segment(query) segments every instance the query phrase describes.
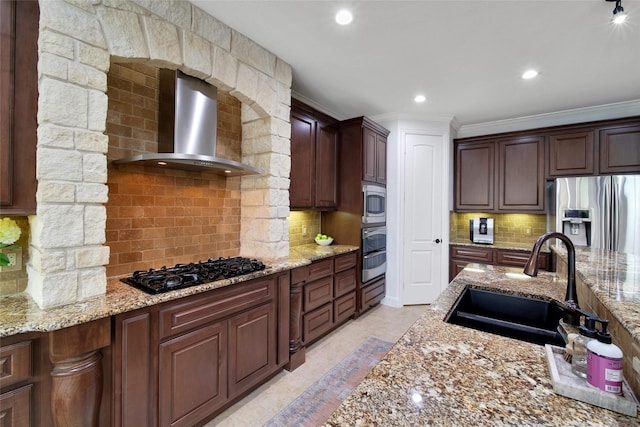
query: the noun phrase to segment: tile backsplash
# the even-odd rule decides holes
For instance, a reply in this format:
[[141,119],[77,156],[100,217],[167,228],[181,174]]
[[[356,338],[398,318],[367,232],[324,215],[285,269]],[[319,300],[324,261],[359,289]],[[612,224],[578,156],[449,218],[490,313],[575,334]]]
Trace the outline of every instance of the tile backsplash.
[[450,212],[450,241],[469,241],[469,220],[478,217],[490,217],[494,219],[494,239],[496,243],[509,244],[507,243],[522,244],[533,244],[540,235],[546,232],[546,214],[516,214],[494,213],[462,213]]
[[22,292],[26,290],[28,282],[28,278],[26,270],[26,265],[29,260],[29,236],[30,230],[27,217],[21,216],[6,216],[9,218],[13,219],[20,228],[21,230],[21,234],[19,240],[13,244],[22,248],[22,265],[20,270],[8,271],[0,271],[0,296],[13,294]]
[[[291,211],[289,219],[289,236],[290,246],[298,246],[300,245],[314,243],[314,238],[321,230],[321,213],[314,211]],[[307,232],[303,235],[303,231]]]
[[[114,165],[109,162],[108,172],[109,199],[107,205],[106,245],[110,246],[110,261],[106,271],[109,278],[136,271],[217,257],[236,256],[240,250],[240,177],[221,177],[209,171],[196,172],[135,165]],[[108,161],[150,151],[157,151],[158,113],[158,68],[144,64],[117,64],[113,63],[108,74],[108,89],[109,105],[107,119],[107,133],[109,137]],[[218,90],[218,107],[217,154],[236,161],[241,161],[241,102],[226,92]]]

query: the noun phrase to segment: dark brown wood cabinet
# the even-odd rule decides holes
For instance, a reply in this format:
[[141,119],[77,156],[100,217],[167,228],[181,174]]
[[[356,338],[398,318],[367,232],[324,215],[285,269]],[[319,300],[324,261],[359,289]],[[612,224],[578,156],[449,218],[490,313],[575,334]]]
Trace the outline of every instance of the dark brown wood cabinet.
[[128,313],[114,316],[113,372],[114,426],[136,425],[185,426],[196,425],[208,419],[273,375],[288,362],[289,312],[289,272],[285,271],[245,282],[237,286],[233,285]]
[[497,156],[498,174],[497,187],[498,191],[497,198],[497,210],[505,212],[544,212],[545,177],[544,170],[544,137],[538,136],[531,137],[519,137],[499,140]]
[[590,130],[584,131],[572,131],[560,133],[554,133],[549,136],[549,169],[548,173],[549,177],[559,177],[581,175],[592,175],[594,172],[594,131]]
[[631,173],[636,173],[640,172],[640,125],[620,125],[613,127],[605,128],[599,130],[599,173],[604,174]]
[[[483,266],[490,265],[516,267],[523,268],[529,258],[530,254],[529,250],[508,249],[502,248],[451,244],[449,252],[449,281],[453,280],[468,264],[473,263]],[[541,252],[539,259],[539,268],[548,271],[552,270],[551,254],[547,252]]]
[[341,164],[340,179],[345,182],[340,183],[341,199],[343,190],[347,192],[347,197],[356,190],[361,191],[362,181],[386,185],[386,172],[387,168],[386,161],[386,147],[389,131],[366,117],[359,117],[340,122],[340,159],[345,160]]
[[292,209],[335,209],[337,204],[337,154],[338,134],[336,120],[316,111],[300,102],[293,100],[290,117],[291,123],[291,155],[290,194],[290,205]]
[[456,139],[454,143],[454,207],[455,211],[480,212],[509,212],[540,213],[544,212],[545,179],[554,179],[558,177],[640,173],[640,117],[627,118],[565,125],[521,131]]
[[505,212],[543,212],[545,180],[544,171],[544,137],[516,137],[496,140],[472,140],[456,143],[455,148],[455,208],[460,211]]
[[493,141],[477,143],[460,143],[455,146],[455,169],[456,173],[455,180],[455,204],[456,210],[488,211],[494,211],[495,169],[494,165],[495,159],[495,145]]
[[38,82],[37,69],[37,49],[39,18],[39,9],[38,2],[34,0],[24,1],[0,0],[0,57],[2,66],[0,72],[0,214],[25,215],[34,214],[36,206],[35,196],[36,192],[36,163]]
[[373,182],[381,184],[386,184],[386,147],[387,137],[385,134],[368,127],[363,127],[362,132],[363,158],[363,174],[362,178],[364,181]]
[[357,273],[359,251],[355,251],[330,257],[315,261],[309,265],[297,268],[291,271],[291,302],[290,329],[289,338],[290,362],[286,369],[293,370],[304,363],[304,356],[306,347],[355,315],[357,307],[358,278]]
[[207,325],[163,342],[159,345],[159,384],[158,393],[160,426],[192,426],[223,405],[227,399],[226,377],[227,373],[227,322],[220,322]]
[[50,373],[52,368],[48,356],[48,334],[32,333],[1,338],[0,357],[0,425],[13,427],[32,426],[40,426],[47,427],[52,425],[50,400],[51,386]]

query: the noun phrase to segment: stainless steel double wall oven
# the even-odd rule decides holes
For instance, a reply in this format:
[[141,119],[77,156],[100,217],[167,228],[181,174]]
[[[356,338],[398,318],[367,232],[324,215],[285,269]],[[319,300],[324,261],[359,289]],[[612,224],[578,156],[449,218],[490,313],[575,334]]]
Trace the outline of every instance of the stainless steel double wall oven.
[[374,185],[363,185],[364,203],[364,212],[362,226],[362,282],[366,283],[386,273],[386,191],[385,187]]

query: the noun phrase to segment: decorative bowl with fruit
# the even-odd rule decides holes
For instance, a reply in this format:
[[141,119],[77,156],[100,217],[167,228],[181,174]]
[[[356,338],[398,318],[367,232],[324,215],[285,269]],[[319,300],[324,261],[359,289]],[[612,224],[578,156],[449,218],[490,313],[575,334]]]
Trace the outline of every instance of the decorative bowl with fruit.
[[332,241],[333,243],[333,238],[329,236],[319,233],[315,236],[315,241],[318,245],[325,246],[331,245]]

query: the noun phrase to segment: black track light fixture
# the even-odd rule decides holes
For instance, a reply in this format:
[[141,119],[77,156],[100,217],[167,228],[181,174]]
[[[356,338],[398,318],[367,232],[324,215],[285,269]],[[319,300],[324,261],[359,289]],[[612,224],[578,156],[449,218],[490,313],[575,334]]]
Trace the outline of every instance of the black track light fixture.
[[621,4],[621,0],[605,0],[608,1],[615,1],[616,4],[614,9],[613,10],[613,19],[612,19],[615,24],[622,24],[627,19],[627,15],[624,11],[624,9]]

